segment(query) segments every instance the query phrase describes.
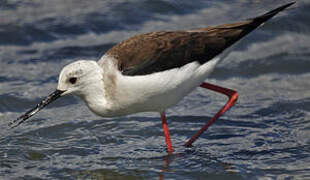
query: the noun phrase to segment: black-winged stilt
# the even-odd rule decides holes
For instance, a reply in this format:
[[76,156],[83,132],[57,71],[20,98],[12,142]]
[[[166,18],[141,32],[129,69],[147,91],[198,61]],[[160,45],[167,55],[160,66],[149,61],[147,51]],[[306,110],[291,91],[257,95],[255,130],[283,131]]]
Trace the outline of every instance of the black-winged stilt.
[[169,153],[173,152],[173,149],[169,133],[165,112],[166,109],[178,103],[182,98],[188,94],[198,86],[227,95],[229,99],[225,106],[188,141],[185,146],[191,146],[194,141],[213,123],[224,113],[236,103],[238,96],[237,91],[203,82],[215,67],[215,66],[222,58],[223,51],[281,11],[295,3],[296,2],[292,2],[277,8],[263,15],[237,23],[228,24],[185,31],[176,31],[154,32],[137,35],[126,40],[118,44],[111,49],[97,62],[93,61],[81,60],[72,63],[64,67],[60,73],[58,85],[56,90],[42,101],[34,108],[30,110],[16,120],[11,122],[9,126],[13,127],[17,126],[35,114],[47,105],[60,97],[71,94],[78,96],[85,101],[90,110],[99,116],[108,117],[112,117],[126,115],[141,112],[159,112],[161,116],[167,147]]

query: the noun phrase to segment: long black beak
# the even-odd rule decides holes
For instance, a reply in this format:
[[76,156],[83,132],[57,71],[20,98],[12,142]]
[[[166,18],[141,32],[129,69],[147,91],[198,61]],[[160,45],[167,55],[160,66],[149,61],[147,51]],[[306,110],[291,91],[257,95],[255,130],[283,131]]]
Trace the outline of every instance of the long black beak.
[[58,90],[55,91],[44,99],[34,108],[30,110],[23,115],[18,118],[15,120],[9,123],[8,126],[11,128],[13,128],[19,125],[38,112],[46,106],[52,102],[59,98],[64,91]]

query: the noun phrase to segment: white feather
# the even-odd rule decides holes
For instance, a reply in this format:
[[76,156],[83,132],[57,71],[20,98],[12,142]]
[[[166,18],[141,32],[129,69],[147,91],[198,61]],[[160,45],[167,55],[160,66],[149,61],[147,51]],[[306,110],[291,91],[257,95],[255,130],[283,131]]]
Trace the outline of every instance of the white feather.
[[[124,76],[117,68],[116,64],[114,64],[115,60],[108,56],[103,56],[99,62],[97,63],[93,61],[78,61],[68,65],[64,68],[60,74],[58,87],[59,89],[68,92],[66,94],[73,94],[82,98],[90,109],[95,113],[104,117],[110,117],[126,115],[141,112],[162,112],[166,109],[177,104],[181,99],[201,84],[213,70],[215,66],[221,58],[217,57],[202,65],[197,62],[193,62],[185,65],[180,68],[176,68],[147,75],[131,76]],[[78,75],[78,80],[76,84],[73,85],[68,82],[68,78],[73,75]]]

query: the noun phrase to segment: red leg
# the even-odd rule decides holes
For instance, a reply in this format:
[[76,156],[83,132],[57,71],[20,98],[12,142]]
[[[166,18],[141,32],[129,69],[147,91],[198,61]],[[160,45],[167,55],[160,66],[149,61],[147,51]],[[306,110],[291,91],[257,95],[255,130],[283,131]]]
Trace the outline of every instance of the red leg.
[[200,135],[205,131],[222,115],[233,106],[236,104],[238,97],[238,92],[234,90],[229,89],[214,85],[209,83],[204,82],[199,86],[203,88],[204,88],[227,95],[229,98],[228,102],[224,105],[220,111],[208,122],[190,139],[183,145],[187,147],[193,146],[192,145],[192,143],[199,138]]
[[172,143],[170,137],[168,126],[166,117],[165,112],[161,112],[160,115],[161,115],[162,123],[164,131],[165,138],[168,152],[168,154],[170,154],[174,151],[172,145]]

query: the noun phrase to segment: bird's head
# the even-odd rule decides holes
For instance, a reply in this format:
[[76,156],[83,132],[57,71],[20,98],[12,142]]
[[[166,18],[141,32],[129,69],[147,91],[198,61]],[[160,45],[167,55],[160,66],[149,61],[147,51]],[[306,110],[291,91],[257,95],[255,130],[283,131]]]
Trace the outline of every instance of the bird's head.
[[93,61],[80,60],[70,64],[64,67],[61,72],[59,76],[58,87],[57,85],[57,90],[62,91],[62,96],[65,95],[71,94],[81,96],[85,93],[86,89],[91,88],[91,84],[97,83],[102,79],[101,74],[102,69],[98,66],[97,62]]
[[9,126],[13,128],[17,126],[38,112],[46,106],[60,97],[71,94],[83,97],[92,87],[93,89],[93,84],[95,84],[102,79],[101,71],[102,71],[97,62],[93,61],[80,60],[67,65],[63,68],[59,76],[59,79],[57,89],[40,102],[37,106],[27,112],[23,115],[17,119],[9,123]]

